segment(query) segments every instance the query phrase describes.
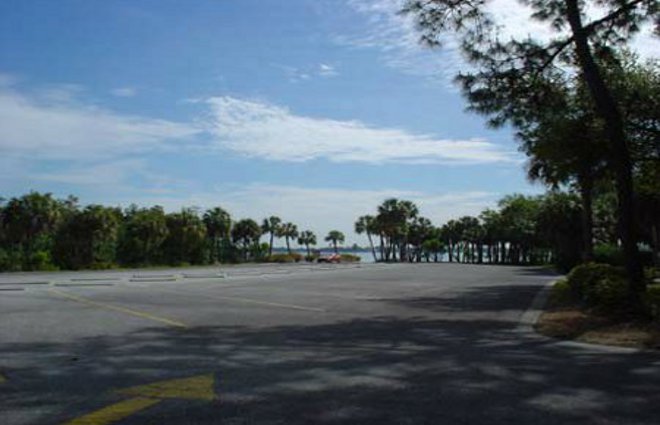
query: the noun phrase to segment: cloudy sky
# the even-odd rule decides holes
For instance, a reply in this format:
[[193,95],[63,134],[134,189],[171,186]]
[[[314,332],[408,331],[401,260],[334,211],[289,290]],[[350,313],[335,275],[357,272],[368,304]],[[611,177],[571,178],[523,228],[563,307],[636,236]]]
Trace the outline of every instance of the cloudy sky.
[[[351,233],[355,216],[372,212],[381,200],[394,196],[416,201],[424,214],[439,224],[451,217],[478,212],[509,192],[535,193],[542,189],[526,183],[519,153],[509,130],[489,130],[481,117],[464,112],[465,104],[449,81],[463,63],[449,38],[443,52],[419,48],[413,25],[397,14],[398,0],[113,0],[2,0],[0,8],[0,196],[10,197],[34,190],[78,196],[82,203],[161,205],[172,211],[184,206],[225,207],[237,218],[276,215],[322,234],[335,227],[349,235],[349,241],[363,242]],[[493,11],[512,35],[546,37],[548,30],[531,20],[514,0],[499,0]],[[640,42],[640,48],[645,55],[657,53],[657,44]]]

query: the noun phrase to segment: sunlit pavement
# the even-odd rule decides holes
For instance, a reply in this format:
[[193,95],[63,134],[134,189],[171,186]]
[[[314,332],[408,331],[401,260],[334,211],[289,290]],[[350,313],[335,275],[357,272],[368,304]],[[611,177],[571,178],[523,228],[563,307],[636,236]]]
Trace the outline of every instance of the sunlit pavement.
[[0,275],[0,424],[161,424],[455,424],[657,424],[660,411],[660,354],[644,352],[628,353],[561,344],[519,329],[520,318],[538,292],[553,276],[538,269],[447,264],[373,265],[272,265],[184,270],[19,274]]

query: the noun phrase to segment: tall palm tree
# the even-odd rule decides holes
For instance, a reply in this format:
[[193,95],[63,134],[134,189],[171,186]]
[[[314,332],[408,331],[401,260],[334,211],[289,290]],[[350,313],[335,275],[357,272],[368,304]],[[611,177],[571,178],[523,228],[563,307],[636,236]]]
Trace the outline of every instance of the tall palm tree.
[[298,239],[298,244],[306,246],[307,254],[308,258],[311,257],[310,245],[316,245],[317,241],[316,236],[312,231],[306,230],[301,232]]
[[206,226],[208,238],[211,242],[212,250],[212,260],[222,260],[222,256],[220,254],[220,245],[221,241],[228,239],[231,227],[231,218],[229,213],[225,210],[219,207],[216,207],[205,212],[203,216],[203,221]]
[[338,253],[338,243],[343,243],[345,240],[345,235],[341,232],[337,230],[331,230],[325,238],[325,241],[330,242],[331,242],[334,248],[335,253]]
[[359,217],[355,224],[355,232],[358,234],[366,233],[368,238],[374,259],[375,262],[378,262],[375,249],[372,238],[372,233],[374,232],[376,224],[376,218],[370,215],[365,215]]
[[281,225],[278,232],[277,237],[284,237],[286,242],[287,250],[289,254],[291,253],[290,240],[295,240],[298,234],[297,226],[292,223],[288,222]]
[[263,233],[270,233],[269,252],[269,256],[272,256],[273,245],[274,241],[274,237],[279,235],[281,229],[281,225],[282,221],[279,217],[275,216],[271,216],[271,217],[264,219],[262,223],[261,228]]

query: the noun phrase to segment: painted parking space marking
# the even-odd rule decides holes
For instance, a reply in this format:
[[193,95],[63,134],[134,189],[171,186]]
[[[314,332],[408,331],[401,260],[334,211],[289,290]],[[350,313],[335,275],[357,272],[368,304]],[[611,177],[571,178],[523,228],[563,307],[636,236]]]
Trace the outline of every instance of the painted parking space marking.
[[166,324],[170,326],[181,328],[188,328],[187,324],[174,320],[158,316],[152,314],[115,305],[93,301],[93,300],[56,289],[49,289],[49,292],[58,296],[80,303],[92,306],[115,311],[141,318]]
[[129,399],[121,401],[84,415],[67,422],[63,425],[108,425],[129,417],[137,413],[169,399],[199,400],[210,401],[217,399],[214,389],[214,374],[206,374],[192,377],[167,380],[149,384],[132,387],[116,391],[117,394],[132,397]]
[[192,297],[197,296],[201,296],[205,298],[233,301],[250,304],[261,305],[280,308],[318,312],[326,312],[326,310],[319,308],[282,303],[270,302],[241,297],[227,296],[218,295],[214,293],[197,291],[193,292],[187,292],[170,289],[159,288],[160,291],[167,292],[174,294]]

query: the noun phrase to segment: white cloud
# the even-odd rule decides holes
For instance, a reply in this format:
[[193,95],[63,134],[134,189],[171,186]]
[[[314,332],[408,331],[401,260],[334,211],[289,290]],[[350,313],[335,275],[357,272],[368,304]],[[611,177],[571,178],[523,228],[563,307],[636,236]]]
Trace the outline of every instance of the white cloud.
[[486,192],[434,193],[395,189],[369,190],[359,190],[339,188],[315,188],[254,183],[245,186],[222,186],[213,191],[192,193],[182,196],[145,196],[139,199],[133,199],[141,205],[162,205],[169,211],[175,211],[184,206],[195,206],[205,209],[220,205],[229,211],[235,219],[250,217],[258,221],[269,215],[276,215],[287,221],[297,224],[300,230],[310,229],[317,233],[319,241],[331,230],[336,229],[346,233],[348,243],[357,242],[361,244],[366,243],[366,237],[356,235],[353,230],[354,221],[361,215],[368,214],[375,215],[377,206],[385,199],[392,197],[414,201],[419,206],[421,215],[429,218],[438,226],[450,219],[466,215],[476,215],[485,208],[495,206],[500,194]]
[[321,63],[320,65],[319,63],[318,75],[324,77],[333,77],[339,75],[338,71],[336,70],[335,66],[329,65],[330,64]]
[[279,161],[304,161],[322,158],[337,162],[356,162],[379,163],[391,162],[412,163],[486,163],[514,161],[514,156],[491,143],[480,139],[463,140],[441,139],[428,135],[411,133],[402,129],[373,127],[358,121],[344,121],[295,115],[285,108],[262,102],[250,101],[229,97],[215,97],[207,100],[211,113],[208,120],[208,131],[214,135],[219,146],[249,156]]
[[120,87],[112,90],[111,89],[111,94],[117,97],[132,97],[136,95],[138,90],[132,87]]
[[144,117],[119,114],[105,109],[72,101],[71,94],[74,89],[65,90],[58,88],[42,92],[37,96],[29,96],[10,89],[0,90],[0,126],[2,133],[0,140],[0,152],[5,155],[20,155],[40,159],[62,159],[96,157],[137,152],[163,147],[165,143],[176,140],[189,139],[202,131],[194,125]]

